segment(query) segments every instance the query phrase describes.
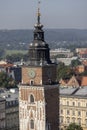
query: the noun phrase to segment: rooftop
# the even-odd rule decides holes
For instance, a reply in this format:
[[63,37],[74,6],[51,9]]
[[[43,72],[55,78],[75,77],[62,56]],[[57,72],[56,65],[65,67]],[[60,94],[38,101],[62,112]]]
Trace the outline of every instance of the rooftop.
[[87,86],[81,88],[73,95],[85,96],[87,96]]
[[64,94],[68,95],[71,95],[77,91],[77,88],[72,88],[68,87],[70,88],[60,88],[60,95],[62,94],[66,95]]
[[17,89],[13,91],[12,92],[12,88],[11,90],[4,90],[0,92],[0,97],[3,98],[8,102],[9,101],[13,101],[18,100],[19,96],[19,93]]
[[5,99],[1,97],[0,98],[0,102],[5,101]]
[[69,96],[69,95],[74,96],[83,97],[87,97],[87,86],[83,87],[73,88],[67,87],[69,88],[60,88],[60,95],[64,95]]

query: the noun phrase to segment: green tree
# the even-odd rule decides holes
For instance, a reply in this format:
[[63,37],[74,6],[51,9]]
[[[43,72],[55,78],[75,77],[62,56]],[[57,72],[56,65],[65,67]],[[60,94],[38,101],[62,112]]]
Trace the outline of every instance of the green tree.
[[57,67],[57,80],[60,80],[62,78],[68,78],[72,77],[72,76],[74,73],[71,67],[69,66],[65,66],[64,63],[59,63]]
[[10,77],[6,74],[8,73],[2,72],[0,72],[0,87],[8,88],[12,87],[16,87],[16,84],[12,77]]
[[83,130],[83,128],[79,125],[75,123],[73,123],[69,124],[69,126],[65,129],[68,130]]
[[80,63],[79,59],[75,59],[77,60],[72,60],[71,62],[71,66],[74,67],[79,66],[77,65],[81,65],[81,61]]
[[79,74],[81,76],[87,76],[87,70],[85,70],[85,71]]
[[51,57],[56,59],[57,58],[65,58],[67,57],[63,54],[57,54],[59,55],[57,55]]
[[18,54],[7,55],[6,58],[8,61],[14,62],[21,61],[19,60],[23,59],[23,54],[17,53]]
[[15,62],[21,61],[22,58],[25,62],[26,61],[28,60],[28,54],[24,54],[18,53],[17,54],[7,55],[6,58],[8,61]]

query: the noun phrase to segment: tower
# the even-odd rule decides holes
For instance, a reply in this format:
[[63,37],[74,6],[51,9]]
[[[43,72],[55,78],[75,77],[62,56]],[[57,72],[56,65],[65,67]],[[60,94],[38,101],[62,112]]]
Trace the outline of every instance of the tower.
[[29,64],[25,66],[22,67],[22,82],[19,86],[19,112],[20,126],[20,130],[58,130],[59,124],[59,92],[58,85],[56,82],[56,64],[52,63],[50,59],[49,48],[48,44],[45,42],[44,37],[43,25],[40,22],[40,10],[38,6],[37,21],[37,22],[34,27],[35,27],[34,33],[33,35],[34,37],[32,43],[30,43],[29,50]]

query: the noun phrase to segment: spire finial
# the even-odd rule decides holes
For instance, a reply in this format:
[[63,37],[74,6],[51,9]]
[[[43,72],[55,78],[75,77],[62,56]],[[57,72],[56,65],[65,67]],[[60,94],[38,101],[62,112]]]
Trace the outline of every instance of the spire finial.
[[37,20],[38,24],[40,24],[40,15],[41,17],[40,10],[40,5],[41,1],[39,0],[38,3],[38,7]]

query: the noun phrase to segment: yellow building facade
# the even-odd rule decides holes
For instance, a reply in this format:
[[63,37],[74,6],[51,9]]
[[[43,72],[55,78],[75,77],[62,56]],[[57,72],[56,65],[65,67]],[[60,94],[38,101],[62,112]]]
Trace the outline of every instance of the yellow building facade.
[[66,129],[67,126],[71,123],[75,122],[77,124],[81,125],[83,129],[83,130],[87,130],[87,94],[86,96],[87,91],[87,87],[83,87],[85,88],[74,89],[76,88],[69,88],[69,91],[67,87],[67,89],[60,90],[60,129],[62,130]]

